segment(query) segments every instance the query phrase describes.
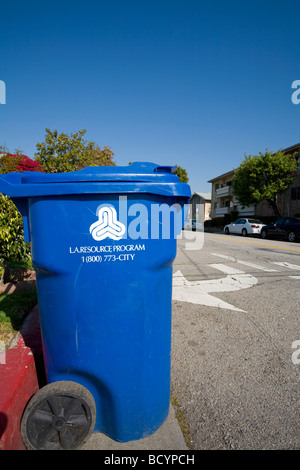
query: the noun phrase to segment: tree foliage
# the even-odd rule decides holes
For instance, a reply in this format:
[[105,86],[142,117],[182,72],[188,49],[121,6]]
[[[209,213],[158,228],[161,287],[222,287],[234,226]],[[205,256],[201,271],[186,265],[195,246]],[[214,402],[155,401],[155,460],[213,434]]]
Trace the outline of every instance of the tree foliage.
[[276,217],[280,217],[279,210],[277,204],[277,195],[286,191],[295,178],[297,167],[297,163],[294,155],[286,154],[280,151],[273,154],[268,151],[254,156],[246,155],[239,168],[235,170],[233,182],[234,193],[241,205],[245,207],[251,205],[259,203],[263,200],[267,200],[272,208]]
[[46,128],[45,142],[35,144],[38,150],[35,154],[35,159],[41,166],[45,172],[63,172],[79,170],[87,166],[114,166],[113,157],[114,154],[109,147],[105,147],[101,148],[93,142],[89,142],[83,138],[87,130],[80,130],[69,135],[64,133],[58,134],[57,130],[52,131]]
[[[24,242],[23,221],[22,217],[12,200],[6,195],[0,194],[0,265],[11,260],[15,260],[18,261],[29,258],[31,254],[30,243]],[[0,173],[31,171],[42,171],[42,169],[38,163],[24,155],[20,152],[16,150],[16,154],[11,154],[5,150],[0,157]]]
[[190,180],[189,179],[187,175],[187,171],[185,169],[178,165],[174,165],[177,167],[177,171],[175,173],[179,178],[180,182],[186,183]]

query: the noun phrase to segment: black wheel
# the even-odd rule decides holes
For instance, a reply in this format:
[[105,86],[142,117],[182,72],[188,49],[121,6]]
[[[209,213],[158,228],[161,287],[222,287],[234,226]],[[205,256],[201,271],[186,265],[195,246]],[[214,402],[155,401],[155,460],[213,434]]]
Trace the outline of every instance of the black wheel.
[[246,237],[247,235],[247,231],[244,227],[242,230],[242,236]]
[[59,381],[47,385],[38,391],[28,402],[23,414],[21,422],[21,433],[24,444],[29,450],[72,450],[82,445],[94,429],[96,416],[96,409],[93,397],[87,389],[78,383],[67,381]]
[[267,234],[266,230],[262,230],[261,233],[261,237],[262,239],[266,239],[267,238]]
[[228,235],[229,235],[230,231],[229,233],[229,230],[227,226],[225,229],[225,234]]
[[297,241],[296,240],[296,233],[292,231],[290,233],[289,231],[288,237],[288,241],[293,242]]

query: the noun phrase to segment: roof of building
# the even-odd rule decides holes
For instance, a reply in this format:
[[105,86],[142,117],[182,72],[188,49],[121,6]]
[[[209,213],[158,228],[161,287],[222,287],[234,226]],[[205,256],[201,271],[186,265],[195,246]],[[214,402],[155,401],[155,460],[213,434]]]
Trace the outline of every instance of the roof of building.
[[230,176],[232,174],[233,176],[234,170],[230,170],[232,171],[227,172],[216,177],[211,179],[212,180],[207,181],[210,183],[215,182],[213,181],[217,180],[222,177]]
[[[291,146],[283,149],[282,150],[283,153],[293,153],[297,151],[300,151],[300,143],[298,143],[296,144]],[[212,183],[220,178],[229,176],[234,173],[234,169],[230,171],[220,175],[216,177],[209,180],[208,183]]]
[[211,200],[211,193],[210,193],[194,192],[193,195],[195,194],[201,197],[206,200]]
[[291,152],[292,153],[298,150],[299,152],[300,147],[300,143],[296,144],[292,146],[282,149],[282,152],[287,153]]

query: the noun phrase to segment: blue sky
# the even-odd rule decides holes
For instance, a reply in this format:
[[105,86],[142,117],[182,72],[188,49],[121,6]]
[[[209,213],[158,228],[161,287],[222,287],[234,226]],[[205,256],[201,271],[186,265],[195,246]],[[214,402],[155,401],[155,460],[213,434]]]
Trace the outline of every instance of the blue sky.
[[36,143],[44,140],[46,127],[68,133],[87,128],[86,138],[102,146],[112,147],[117,165],[126,165],[131,161],[150,161],[165,165],[179,164],[187,170],[192,191],[209,192],[211,188],[208,180],[238,166],[246,153],[253,155],[267,148],[274,151],[300,142],[300,106],[292,103],[292,81],[300,79],[300,4],[289,0],[216,1],[186,0],[107,0],[22,2],[14,0],[0,4],[0,79],[6,83],[6,105],[0,105],[0,145],[5,145],[12,151],[20,147],[28,157],[34,158]]

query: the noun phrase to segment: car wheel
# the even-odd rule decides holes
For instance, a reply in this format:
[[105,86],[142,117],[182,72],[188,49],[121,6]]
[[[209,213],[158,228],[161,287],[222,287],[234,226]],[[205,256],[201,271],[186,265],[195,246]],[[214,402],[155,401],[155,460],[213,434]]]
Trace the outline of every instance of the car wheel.
[[288,241],[291,242],[295,242],[296,238],[296,233],[292,231],[290,233],[289,231],[288,237]]
[[246,237],[247,235],[247,231],[244,227],[242,230],[242,236]]
[[261,238],[266,239],[267,237],[267,231],[266,230],[262,230],[261,233]]
[[225,229],[225,234],[228,235],[229,235],[230,231],[229,233],[229,230],[227,226]]

